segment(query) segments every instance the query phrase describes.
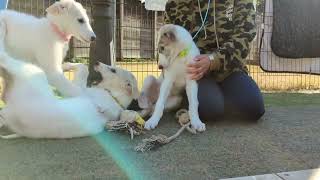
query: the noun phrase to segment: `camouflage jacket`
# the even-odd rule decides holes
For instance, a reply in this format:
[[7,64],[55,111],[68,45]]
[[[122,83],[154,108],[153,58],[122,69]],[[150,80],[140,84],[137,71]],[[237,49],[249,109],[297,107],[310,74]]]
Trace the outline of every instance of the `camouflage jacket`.
[[[199,34],[194,39],[202,54],[216,53],[215,59],[211,62],[210,69],[213,75],[218,82],[223,80],[234,71],[242,71],[247,72],[247,68],[245,64],[245,60],[249,53],[250,49],[249,45],[256,35],[255,20],[255,11],[253,3],[253,0],[211,0],[211,3],[209,7],[209,11],[205,27],[207,36],[205,39],[205,29],[201,30]],[[170,24],[176,24],[185,27],[193,35],[195,35],[202,24],[201,15],[200,17],[198,2],[197,0],[168,0],[166,6],[165,19],[165,23]],[[202,15],[204,19],[208,6],[208,0],[199,0]],[[220,49],[217,44],[216,39],[218,39]],[[216,17],[214,21],[214,13]],[[216,38],[215,27],[217,34]]]

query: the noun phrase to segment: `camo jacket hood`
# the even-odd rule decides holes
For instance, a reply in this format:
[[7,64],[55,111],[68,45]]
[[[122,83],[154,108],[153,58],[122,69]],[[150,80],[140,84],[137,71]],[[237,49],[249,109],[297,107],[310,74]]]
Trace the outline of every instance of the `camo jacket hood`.
[[[215,59],[211,63],[210,68],[211,72],[217,81],[222,81],[233,72],[240,71],[248,72],[247,68],[245,64],[245,60],[249,53],[250,49],[250,43],[254,38],[256,34],[255,19],[255,12],[253,0],[211,0],[209,7],[208,15],[205,27],[194,39],[202,54],[216,53]],[[201,15],[198,13],[201,12],[204,19],[208,6],[208,0],[200,0],[200,11],[199,11],[198,0],[168,0],[165,13],[165,24],[176,24],[185,27],[193,35],[195,35],[202,24]],[[215,28],[216,27],[217,36],[220,48],[217,47]],[[214,15],[215,13],[216,20],[214,20]],[[205,31],[207,36],[205,38]]]

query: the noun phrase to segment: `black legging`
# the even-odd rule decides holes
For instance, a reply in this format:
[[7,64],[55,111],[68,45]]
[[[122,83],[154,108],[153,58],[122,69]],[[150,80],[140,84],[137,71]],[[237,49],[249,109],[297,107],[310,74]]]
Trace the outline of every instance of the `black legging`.
[[216,83],[214,79],[209,76],[205,77],[198,81],[199,87],[198,93],[199,105],[199,115],[201,120],[206,121],[214,121],[214,120],[226,117],[233,117],[239,119],[254,121],[259,120],[265,112],[263,98],[259,88],[253,80],[246,74],[242,72],[233,73],[221,83]]
[[[200,119],[204,121],[213,121],[221,118],[228,117],[247,120],[256,121],[265,113],[263,98],[259,88],[253,80],[246,74],[242,72],[236,72],[232,74],[221,83],[216,83],[214,79],[209,76],[205,77],[198,81],[199,87],[198,93],[199,105],[199,111]],[[135,110],[141,110],[138,105],[137,101],[133,101],[128,109]],[[185,97],[181,107],[186,108],[188,107],[188,101]]]

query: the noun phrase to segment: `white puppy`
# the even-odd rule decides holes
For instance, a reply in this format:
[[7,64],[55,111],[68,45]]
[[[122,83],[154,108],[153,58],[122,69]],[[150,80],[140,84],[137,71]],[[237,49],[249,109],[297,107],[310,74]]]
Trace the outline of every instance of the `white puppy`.
[[5,49],[11,57],[27,61],[37,65],[45,72],[51,85],[55,86],[64,96],[76,96],[82,93],[81,87],[76,86],[66,79],[62,72],[61,66],[68,48],[68,43],[71,37],[74,36],[78,39],[88,43],[95,40],[96,36],[91,27],[89,21],[86,11],[81,4],[72,0],[61,0],[56,2],[46,9],[47,16],[42,18],[37,18],[33,16],[9,10],[4,10],[0,11],[0,21],[6,30],[5,45]]
[[205,131],[205,124],[201,122],[198,113],[198,86],[196,81],[187,78],[186,69],[186,64],[192,63],[194,57],[200,54],[199,50],[193,40],[191,36],[187,30],[180,26],[170,24],[162,26],[159,33],[159,41],[158,45],[159,49],[159,67],[163,69],[163,73],[159,79],[150,76],[146,79],[139,102],[140,107],[153,106],[153,100],[157,99],[152,116],[145,124],[145,129],[154,129],[157,125],[163,114],[165,108],[171,109],[177,107],[181,103],[183,90],[186,90],[189,103],[189,114],[192,127],[199,131]]
[[109,120],[118,120],[122,111],[126,109],[131,104],[133,100],[138,98],[139,92],[136,79],[132,73],[126,70],[116,67],[109,66],[99,62],[94,65],[94,70],[98,73],[100,78],[95,81],[91,84],[91,87],[87,87],[87,81],[89,73],[87,66],[79,63],[64,63],[62,68],[66,71],[74,70],[75,75],[73,83],[83,88],[84,88],[85,94],[90,97],[100,112],[105,114]]
[[[83,79],[87,79],[88,71],[83,65],[77,65],[76,76],[75,80],[85,93],[78,97],[62,99],[57,98],[53,93],[45,74],[39,67],[25,62],[21,60],[17,60],[7,55],[4,51],[4,44],[5,30],[0,28],[0,67],[4,69],[9,78],[5,79],[7,83],[5,94],[7,100],[6,105],[0,112],[0,127],[4,125],[17,134],[0,137],[5,138],[28,137],[33,138],[70,138],[86,136],[96,134],[100,132],[104,129],[105,123],[109,120],[118,120],[123,107],[127,107],[131,100],[138,94],[136,81],[132,74],[124,70],[118,69],[116,73],[114,69],[100,63],[95,66],[96,71],[100,72],[102,77],[102,82],[97,82],[93,87],[87,88]],[[111,82],[117,82],[112,85],[107,81],[112,78]],[[73,64],[69,64],[70,69]],[[65,64],[65,68],[69,67]],[[97,103],[99,108],[97,110]]]
[[[20,137],[39,138],[69,138],[80,137],[97,134],[103,130],[106,122],[110,120],[118,120],[121,112],[128,106],[133,99],[138,94],[135,77],[127,71],[116,68],[115,69],[100,63],[95,66],[96,71],[100,72],[103,79],[90,88],[83,87],[85,92],[83,96],[61,99],[55,97],[49,85],[44,72],[36,66],[10,57],[5,52],[0,52],[0,66],[5,69],[10,78],[10,83],[6,92],[7,102],[5,108],[0,111],[0,128],[3,124],[17,134],[6,136],[0,136],[8,139]],[[76,75],[76,80],[79,85],[84,82],[80,77],[87,77],[87,72],[82,65],[76,65]],[[68,64],[69,67],[75,68],[75,65]],[[104,108],[98,110],[96,104],[99,104],[99,108]]]
[[6,95],[7,102],[5,107],[1,111],[1,124],[7,127],[16,134],[4,138],[22,137],[37,138],[69,138],[86,136],[95,134],[102,131],[107,120],[103,114],[99,113],[89,97],[83,96],[64,99],[59,99],[55,97],[50,87],[45,74],[40,68],[29,63],[14,59],[9,56],[4,52],[0,52],[0,66],[5,69],[5,70],[10,77],[10,83],[7,88]]

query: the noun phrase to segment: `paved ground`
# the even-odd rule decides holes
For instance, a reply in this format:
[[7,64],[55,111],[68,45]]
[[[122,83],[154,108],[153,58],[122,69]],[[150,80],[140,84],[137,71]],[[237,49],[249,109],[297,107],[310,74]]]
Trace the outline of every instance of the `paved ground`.
[[[131,178],[160,179],[213,179],[237,177],[318,168],[320,164],[320,120],[320,95],[271,94],[265,96],[267,112],[263,119],[257,124],[249,124],[232,121],[207,123],[207,131],[200,135],[192,135],[185,133],[174,142],[155,151],[142,154],[133,152],[134,146],[141,141],[142,137],[130,141],[127,135],[114,133],[105,133],[93,138],[87,138],[68,140],[34,140],[28,139],[8,140],[0,140],[0,179],[100,179],[127,179],[129,175]],[[177,130],[178,126],[169,113],[161,122],[158,129],[143,136],[148,137],[152,133],[172,134]],[[5,130],[0,130],[1,134],[6,133]]]
[[320,169],[307,169],[309,170],[304,170],[288,172],[275,173],[269,174],[260,175],[252,176],[240,177],[224,179],[222,180],[319,180],[320,178]]

